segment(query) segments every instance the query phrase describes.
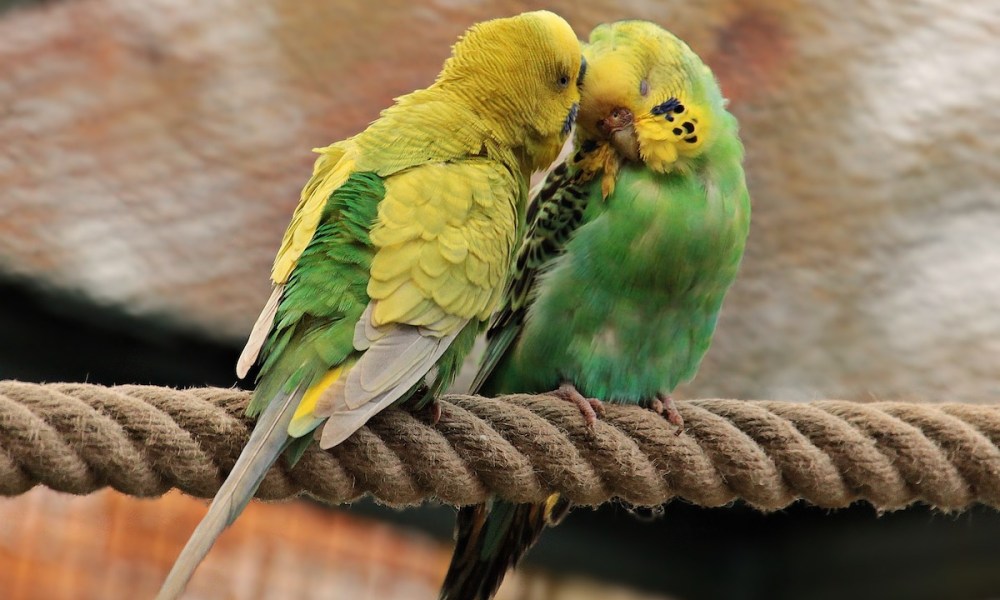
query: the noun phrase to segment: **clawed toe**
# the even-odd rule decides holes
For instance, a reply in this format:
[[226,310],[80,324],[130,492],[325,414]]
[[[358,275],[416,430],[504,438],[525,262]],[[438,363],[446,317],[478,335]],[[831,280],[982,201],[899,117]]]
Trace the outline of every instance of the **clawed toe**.
[[431,426],[436,426],[440,420],[442,415],[442,407],[440,402],[436,398],[417,408],[415,407],[411,409],[413,414],[419,418],[419,419],[428,421]]
[[442,414],[442,410],[441,403],[435,399],[426,410],[428,412],[431,425],[437,425],[441,418]]
[[605,417],[605,407],[603,402],[595,398],[586,398],[587,401],[592,408],[595,413],[597,417]]
[[677,428],[676,435],[680,435],[684,430],[684,422],[682,417],[677,409],[674,401],[671,395],[667,394],[658,394],[656,398],[650,403],[650,409],[661,415]]
[[570,383],[564,383],[551,393],[551,395],[574,404],[578,407],[581,413],[584,417],[589,427],[593,428],[598,420],[599,415],[603,416],[605,413],[604,405],[600,400],[593,398],[586,398]]

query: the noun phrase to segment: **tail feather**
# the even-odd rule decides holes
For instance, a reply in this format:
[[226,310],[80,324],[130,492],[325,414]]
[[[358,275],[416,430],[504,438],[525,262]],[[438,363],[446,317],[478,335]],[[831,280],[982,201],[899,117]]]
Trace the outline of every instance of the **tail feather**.
[[157,600],[170,600],[180,596],[191,577],[218,537],[241,513],[255,493],[270,468],[287,446],[289,441],[287,430],[304,390],[298,388],[291,393],[272,400],[261,415],[245,447],[229,475],[214,498],[206,515],[199,524],[172,567],[157,596]]
[[546,526],[555,524],[568,511],[569,503],[555,495],[545,502],[536,504],[518,504],[496,499],[489,504],[461,507],[456,524],[456,547],[439,596],[439,600],[488,600],[494,596],[509,569],[516,566],[525,553],[535,544]]

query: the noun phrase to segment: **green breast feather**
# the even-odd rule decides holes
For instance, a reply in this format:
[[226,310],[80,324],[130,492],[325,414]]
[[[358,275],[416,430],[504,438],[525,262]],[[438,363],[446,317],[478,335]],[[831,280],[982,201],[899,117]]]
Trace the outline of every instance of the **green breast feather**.
[[738,141],[728,154],[724,145],[717,148],[714,158],[690,173],[656,174],[635,163],[621,168],[613,195],[601,201],[597,182],[591,184],[584,222],[568,241],[563,252],[537,280],[535,297],[517,341],[488,386],[488,392],[552,390],[565,380],[574,383],[584,395],[615,402],[639,402],[660,392],[669,393],[676,385],[693,377],[710,343],[722,301],[738,270],[749,226],[749,200],[740,163]]

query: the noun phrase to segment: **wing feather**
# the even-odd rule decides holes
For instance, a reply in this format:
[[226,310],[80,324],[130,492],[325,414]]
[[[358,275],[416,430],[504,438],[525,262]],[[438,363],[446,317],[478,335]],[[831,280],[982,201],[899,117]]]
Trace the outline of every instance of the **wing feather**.
[[511,172],[497,162],[479,158],[462,161],[425,165],[395,174],[385,180],[385,195],[379,205],[379,216],[369,236],[377,250],[371,264],[367,290],[370,301],[353,332],[354,349],[362,354],[343,378],[320,395],[313,415],[327,419],[321,435],[321,447],[335,446],[380,411],[408,394],[435,366],[470,320],[485,320],[496,306],[512,256],[517,227],[519,187]]
[[[464,162],[432,164],[400,173],[387,180],[385,197],[379,209],[380,220],[371,233],[371,240],[379,249],[372,263],[369,296],[378,302],[373,312],[373,322],[377,325],[393,322],[413,324],[444,334],[474,318],[487,319],[494,307],[497,288],[502,288],[515,241],[517,186],[511,173],[496,162],[485,160],[469,160]],[[382,216],[403,213],[412,218],[404,223]],[[406,204],[409,212],[397,208],[396,204]]]
[[320,440],[320,446],[325,449],[337,445],[366,423],[370,418],[402,397],[416,385],[435,365],[461,330],[457,329],[444,337],[427,335],[418,328],[410,325],[393,324],[381,327],[385,331],[371,343],[359,360],[350,370],[343,385],[331,387],[328,395],[321,399],[315,413],[316,417],[327,418]]
[[273,287],[272,292],[261,312],[252,329],[247,342],[237,362],[236,373],[240,379],[245,378],[250,369],[256,362],[262,348],[271,330],[284,289],[284,284],[278,284]]
[[354,170],[355,161],[351,146],[348,142],[341,142],[322,149],[315,149],[320,155],[315,162],[312,176],[302,190],[299,204],[296,208],[284,235],[272,268],[272,279],[276,285],[286,283],[299,258],[311,241],[319,224],[330,195],[345,182]]

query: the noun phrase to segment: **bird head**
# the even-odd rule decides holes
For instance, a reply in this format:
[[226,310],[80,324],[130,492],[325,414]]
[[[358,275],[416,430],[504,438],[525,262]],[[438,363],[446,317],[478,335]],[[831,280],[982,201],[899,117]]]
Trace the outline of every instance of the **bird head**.
[[580,97],[578,85],[585,68],[580,43],[572,29],[564,19],[549,11],[534,11],[511,17],[482,22],[471,27],[454,46],[452,57],[448,59],[436,85],[448,88],[469,103],[498,142],[518,151],[526,169],[540,170],[556,159],[576,120]]
[[578,126],[578,143],[607,144],[625,161],[641,161],[652,170],[662,173],[686,168],[712,145],[724,108],[724,100],[712,73],[686,44],[656,24],[644,21],[624,21],[599,26],[593,30],[584,52],[589,72],[583,88]]

